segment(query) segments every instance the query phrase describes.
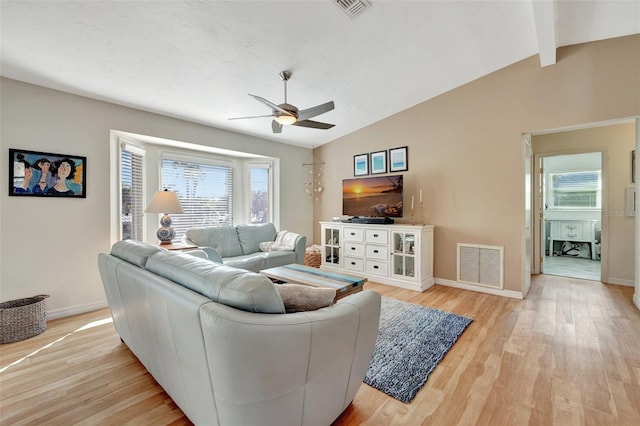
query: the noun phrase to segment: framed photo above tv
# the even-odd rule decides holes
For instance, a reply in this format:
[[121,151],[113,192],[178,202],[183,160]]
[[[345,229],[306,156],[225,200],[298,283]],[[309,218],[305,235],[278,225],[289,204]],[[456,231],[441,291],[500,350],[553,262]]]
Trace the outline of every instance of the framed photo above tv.
[[54,197],[86,198],[86,157],[82,156],[15,149],[9,148],[9,196]]
[[354,176],[363,176],[369,174],[368,154],[360,154],[354,156]]
[[408,146],[389,149],[389,165],[390,163],[389,172],[408,171]]
[[387,152],[385,149],[384,151],[374,152],[370,153],[370,162],[371,174],[380,174],[387,173]]

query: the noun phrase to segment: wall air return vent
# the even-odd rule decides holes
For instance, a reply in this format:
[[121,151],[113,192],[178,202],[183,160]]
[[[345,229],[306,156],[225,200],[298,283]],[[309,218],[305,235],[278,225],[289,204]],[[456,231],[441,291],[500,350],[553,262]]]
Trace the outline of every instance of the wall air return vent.
[[334,4],[336,4],[345,14],[351,18],[355,18],[356,16],[360,14],[367,8],[371,6],[370,2],[366,0],[332,0]]
[[461,243],[458,243],[457,266],[457,282],[472,284],[501,289],[503,288],[504,273],[503,269],[504,259],[504,246],[491,246]]

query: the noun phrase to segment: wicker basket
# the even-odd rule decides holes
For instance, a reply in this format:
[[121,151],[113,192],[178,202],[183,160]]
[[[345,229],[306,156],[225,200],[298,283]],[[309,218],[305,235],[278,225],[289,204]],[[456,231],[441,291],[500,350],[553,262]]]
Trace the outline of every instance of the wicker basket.
[[304,265],[307,266],[319,268],[321,263],[321,252],[313,251],[306,251],[304,257]]
[[49,297],[48,295],[40,295],[32,297],[14,300],[0,303],[0,344],[10,343],[20,341],[37,335],[45,331],[47,327],[46,320],[46,310],[45,299]]

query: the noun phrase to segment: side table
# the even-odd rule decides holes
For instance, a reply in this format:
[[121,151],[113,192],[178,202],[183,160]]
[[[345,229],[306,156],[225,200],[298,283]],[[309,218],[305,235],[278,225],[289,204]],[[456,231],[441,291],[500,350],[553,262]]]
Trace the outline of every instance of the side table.
[[199,247],[195,245],[189,245],[178,243],[174,243],[170,244],[160,244],[159,247],[164,249],[167,250],[174,251],[191,250],[198,249]]

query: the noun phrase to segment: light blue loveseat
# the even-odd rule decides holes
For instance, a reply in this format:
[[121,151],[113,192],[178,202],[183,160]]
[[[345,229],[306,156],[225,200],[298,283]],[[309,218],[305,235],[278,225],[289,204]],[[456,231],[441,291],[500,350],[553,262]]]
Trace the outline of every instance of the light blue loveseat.
[[195,227],[188,229],[184,238],[183,243],[197,245],[208,254],[209,260],[226,265],[255,272],[265,269],[294,263],[303,264],[306,245],[306,236],[300,235],[296,238],[293,250],[281,250],[265,252],[260,250],[259,244],[263,242],[272,242],[276,239],[278,232],[272,223],[256,225],[250,225],[242,224],[234,226],[230,225],[216,226]]

